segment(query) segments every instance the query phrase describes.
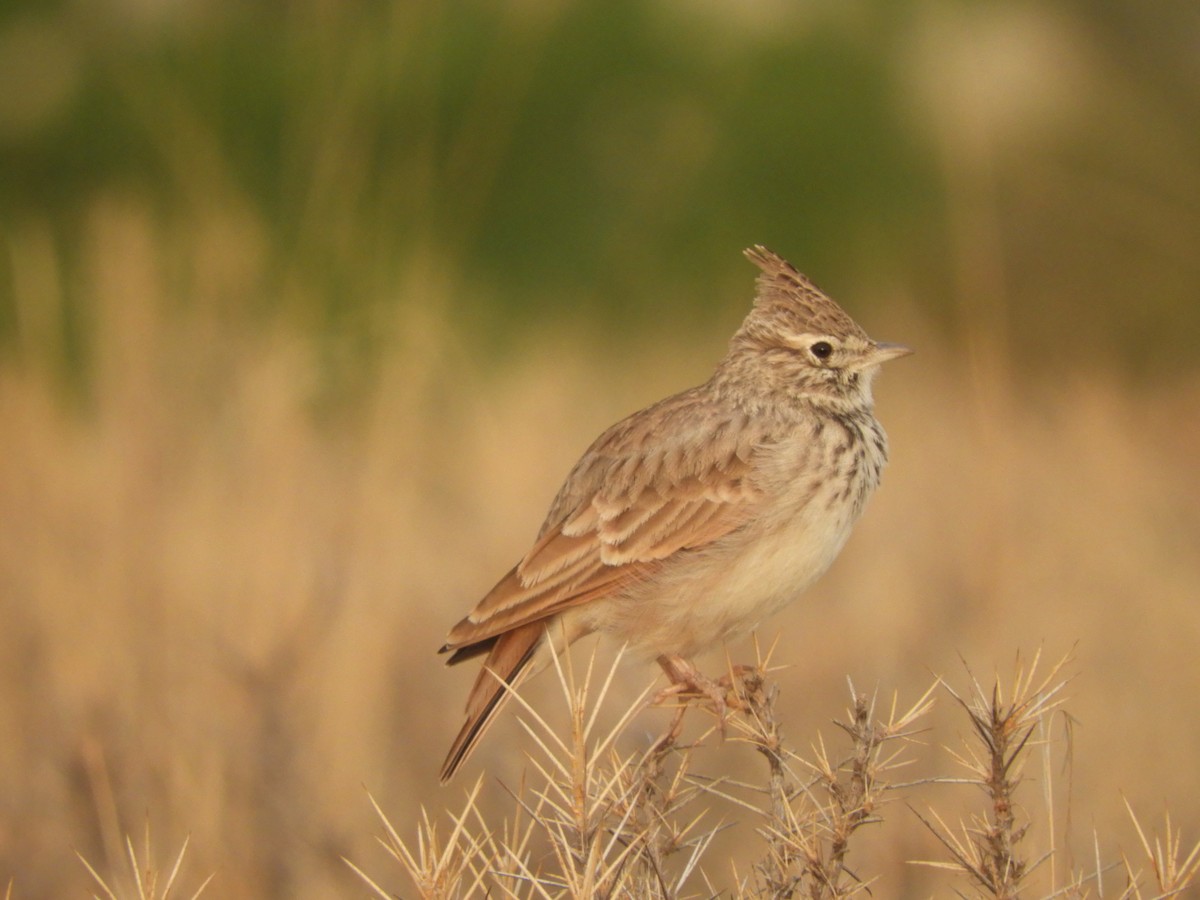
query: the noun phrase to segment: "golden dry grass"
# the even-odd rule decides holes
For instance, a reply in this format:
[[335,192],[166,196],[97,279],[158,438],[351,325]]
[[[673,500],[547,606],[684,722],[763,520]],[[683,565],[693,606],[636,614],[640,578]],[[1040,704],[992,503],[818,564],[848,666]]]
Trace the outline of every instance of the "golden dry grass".
[[[432,262],[402,288],[426,300],[398,321],[376,385],[343,411],[314,416],[316,365],[309,345],[281,325],[251,326],[221,308],[220,295],[254,280],[253,243],[198,247],[191,264],[210,273],[213,302],[173,312],[169,256],[146,217],[118,203],[96,212],[87,264],[98,310],[91,401],[72,409],[39,353],[18,353],[0,369],[0,616],[0,880],[14,879],[12,897],[67,896],[96,888],[76,849],[110,882],[128,878],[126,834],[148,823],[165,873],[191,835],[176,891],[189,897],[211,872],[214,897],[361,897],[364,887],[341,857],[373,873],[388,872],[367,790],[400,832],[415,831],[419,808],[460,808],[462,787],[437,788],[435,774],[472,672],[444,670],[434,654],[446,628],[524,549],[564,471],[596,432],[622,413],[705,376],[725,337],[700,347],[636,345],[617,365],[565,333],[533,334],[509,363],[488,367],[463,342]],[[767,627],[786,636],[780,721],[801,748],[842,711],[844,679],[915,699],[936,673],[1008,671],[1017,652],[1074,653],[1072,763],[1057,821],[1082,837],[1061,851],[1074,861],[1090,854],[1093,824],[1106,859],[1141,852],[1125,801],[1147,822],[1166,804],[1186,839],[1200,834],[1199,772],[1200,498],[1200,375],[1135,390],[1098,360],[1094,368],[1012,374],[1000,354],[965,356],[926,330],[917,318],[897,313],[867,327],[920,350],[882,376],[878,404],[895,450],[885,484],[841,559],[818,587]],[[934,874],[903,863],[936,857],[940,844],[912,815],[893,813],[868,851],[881,896],[925,896]],[[528,742],[511,714],[487,737],[463,784],[482,771],[518,785]],[[921,763],[924,777],[954,769],[947,746],[965,723],[943,702],[927,721],[936,736]],[[19,272],[25,310],[53,316],[57,286],[32,252]],[[613,689],[631,698],[646,685],[648,669],[628,662]],[[964,813],[932,788],[919,797],[953,823]],[[543,678],[529,687],[535,706],[557,690]],[[480,802],[502,815],[506,798],[491,789]],[[48,328],[24,328],[28,352]]]

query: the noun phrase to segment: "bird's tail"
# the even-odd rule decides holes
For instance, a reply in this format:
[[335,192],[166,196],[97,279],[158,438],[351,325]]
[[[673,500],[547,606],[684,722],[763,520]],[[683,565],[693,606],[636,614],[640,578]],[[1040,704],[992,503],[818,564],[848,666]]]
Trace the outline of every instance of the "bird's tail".
[[528,671],[528,667],[546,632],[546,622],[539,621],[526,624],[500,635],[492,646],[468,697],[466,709],[467,719],[451,747],[442,766],[439,779],[444,783],[450,780],[469,756],[508,697],[510,691]]

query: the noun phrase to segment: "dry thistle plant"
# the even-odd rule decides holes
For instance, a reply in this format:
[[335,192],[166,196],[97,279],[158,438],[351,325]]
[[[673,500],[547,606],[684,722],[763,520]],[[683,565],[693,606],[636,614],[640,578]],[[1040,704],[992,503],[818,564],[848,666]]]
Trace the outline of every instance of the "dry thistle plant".
[[[423,808],[415,848],[410,849],[372,797],[371,801],[385,828],[385,837],[378,839],[387,852],[399,862],[422,897],[456,898],[470,896],[480,886],[488,872],[482,865],[493,859],[498,850],[476,804],[482,782],[482,776],[469,792],[462,813],[451,816],[452,826],[449,836],[444,840],[440,838],[436,824]],[[349,859],[346,863],[382,898],[392,897]],[[473,826],[479,826],[478,839],[472,830]]]
[[770,668],[762,664],[742,676],[738,692],[745,712],[735,723],[743,738],[765,757],[768,769],[767,784],[757,790],[767,801],[751,806],[764,820],[759,829],[765,850],[752,878],[739,883],[740,896],[847,898],[868,891],[871,880],[856,874],[847,863],[852,838],[863,826],[881,822],[881,810],[893,792],[910,786],[890,781],[892,774],[912,761],[903,756],[904,746],[914,739],[918,721],[931,709],[934,684],[907,710],[900,712],[894,697],[885,719],[876,718],[876,697],[861,693],[850,683],[851,702],[844,721],[834,722],[849,739],[849,746],[834,758],[820,735],[806,758],[786,747],[776,709],[779,685],[765,680]]
[[[851,688],[851,706],[842,728],[850,746],[836,758],[820,740],[807,760],[786,746],[776,705],[780,687],[770,680],[770,657],[760,653],[754,667],[732,667],[720,683],[726,690],[727,721],[705,706],[715,721],[684,743],[684,718],[700,698],[682,694],[665,732],[640,750],[622,749],[622,739],[653,689],[648,686],[606,731],[598,727],[598,715],[612,683],[617,663],[600,679],[593,656],[579,678],[568,655],[555,663],[571,721],[567,735],[561,735],[531,706],[513,693],[526,715],[522,721],[537,750],[530,757],[531,781],[511,793],[516,813],[497,833],[479,812],[477,783],[444,839],[424,812],[414,847],[403,841],[384,815],[384,847],[398,861],[423,897],[629,897],[670,898],[716,894],[704,857],[717,834],[729,826],[716,820],[718,813],[750,812],[756,821],[762,856],[748,877],[734,877],[736,896],[843,898],[860,894],[870,881],[851,871],[847,861],[853,834],[874,821],[894,785],[887,780],[903,763],[899,752],[930,705],[933,687],[905,713],[892,706],[885,720],[875,719],[875,701]],[[694,752],[729,730],[728,747],[748,746],[766,762],[762,783],[746,783],[696,772]],[[379,897],[392,896],[357,867],[353,867]]]
[[[949,854],[950,861],[916,861],[966,877],[975,890],[975,896],[1013,900],[1034,890],[1034,875],[1040,875],[1037,895],[1046,898],[1104,897],[1103,875],[1118,865],[1102,863],[1099,836],[1093,835],[1094,861],[1089,872],[1071,864],[1057,842],[1051,732],[1054,717],[1062,717],[1070,744],[1071,718],[1063,711],[1065,689],[1071,679],[1063,674],[1072,657],[1066,654],[1040,676],[1041,656],[1040,650],[1026,667],[1018,656],[1008,696],[998,677],[989,690],[966,667],[971,687],[965,697],[946,685],[947,690],[967,716],[972,729],[958,750],[947,748],[957,763],[968,771],[968,778],[937,778],[940,784],[969,784],[982,790],[986,800],[983,810],[952,827],[933,807],[921,820]],[[1174,897],[1200,881],[1200,842],[1184,857],[1180,833],[1172,831],[1168,813],[1165,841],[1147,839],[1131,807],[1130,812],[1151,878],[1123,854],[1125,885],[1117,898]],[[1038,805],[1018,802],[1017,795],[1035,748],[1042,751],[1040,807],[1045,816],[1045,847],[1039,852],[1029,850],[1025,841],[1035,823],[1025,811]]]
[[[142,857],[140,861],[131,839],[127,834],[125,843],[129,868],[129,874],[119,878],[116,873],[110,873],[111,885],[82,854],[76,854],[108,900],[169,900],[176,885],[187,851],[190,838],[185,839],[164,881],[162,880],[163,872],[155,865],[151,844],[150,830],[148,823],[144,831]],[[215,875],[210,874],[189,897],[194,900],[202,894]]]
[[[598,732],[598,715],[609,693],[617,663],[597,685],[594,655],[580,680],[569,657],[554,662],[570,716],[570,727],[565,738],[515,692],[513,696],[528,716],[521,721],[537,749],[530,757],[534,782],[511,792],[515,814],[498,832],[483,818],[477,803],[481,782],[477,782],[445,840],[439,838],[437,827],[423,811],[415,848],[408,845],[376,806],[385,826],[384,848],[399,862],[423,898],[456,898],[474,896],[532,897],[677,897],[717,829],[698,830],[698,818],[684,823],[678,815],[700,792],[685,782],[686,764],[678,765],[667,774],[666,759],[678,749],[672,741],[658,741],[642,752],[625,752],[615,746],[651,690],[647,688],[606,732]],[[666,858],[687,852],[688,862],[668,875]],[[381,898],[392,897],[357,867],[350,864]]]
[[1186,856],[1182,856],[1182,840],[1180,832],[1172,828],[1170,813],[1166,811],[1164,824],[1165,838],[1154,836],[1152,841],[1148,839],[1134,811],[1126,800],[1126,807],[1137,833],[1144,858],[1152,874],[1151,886],[1143,892],[1144,875],[1128,857],[1122,857],[1128,885],[1120,897],[1136,900],[1147,898],[1164,898],[1182,896],[1189,888],[1194,889],[1200,885],[1200,839],[1196,842]]
[[[376,805],[386,833],[381,842],[423,898],[680,898],[685,896],[827,900],[871,895],[888,897],[886,874],[858,871],[851,863],[852,848],[863,847],[890,802],[907,792],[939,785],[970,785],[985,797],[982,810],[951,826],[935,807],[918,816],[950,859],[914,862],[953,875],[946,887],[957,896],[1072,898],[1115,896],[1122,900],[1176,897],[1200,883],[1200,843],[1187,853],[1168,816],[1165,839],[1147,837],[1130,808],[1143,859],[1124,858],[1125,883],[1115,895],[1104,891],[1102,876],[1121,864],[1103,864],[1096,835],[1094,868],[1085,871],[1062,861],[1071,855],[1056,843],[1051,724],[1064,713],[1067,656],[1041,674],[1041,654],[1018,668],[1009,688],[984,685],[968,671],[970,689],[960,694],[940,679],[905,710],[894,700],[881,712],[876,697],[850,687],[850,701],[835,746],[819,736],[803,756],[786,743],[778,709],[779,687],[769,653],[758,652],[754,666],[731,667],[718,684],[726,690],[724,717],[702,696],[676,692],[674,712],[661,736],[628,749],[653,687],[648,687],[605,729],[599,725],[619,660],[606,672],[598,672],[594,655],[578,674],[568,653],[554,662],[570,721],[561,733],[514,691],[533,749],[525,782],[510,792],[512,815],[497,825],[480,808],[482,780],[475,783],[445,834],[424,810],[414,843],[406,842]],[[971,729],[951,754],[968,776],[898,780],[940,684],[967,717]],[[733,860],[712,853],[714,838],[739,820],[754,822],[754,842],[740,875]],[[764,762],[762,778],[745,780],[700,771],[699,759],[723,763],[746,747]],[[1041,792],[1025,803],[1016,795],[1040,758]],[[378,898],[396,897],[351,863]],[[1048,845],[1034,851],[1031,830]],[[711,717],[689,722],[692,712]]]
[[[1042,864],[1054,858],[1053,846],[1031,861],[1021,848],[1031,823],[1020,814],[1015,792],[1022,782],[1034,733],[1049,731],[1049,719],[1065,700],[1063,693],[1069,679],[1060,677],[1070,657],[1062,657],[1039,681],[1040,651],[1027,669],[1019,661],[1008,701],[998,678],[988,690],[966,667],[972,690],[964,697],[946,684],[945,688],[967,715],[972,728],[959,749],[946,748],[959,765],[966,769],[970,777],[938,779],[943,783],[965,783],[981,787],[988,801],[985,809],[953,828],[933,809],[920,818],[951,856],[951,862],[923,861],[919,864],[948,869],[967,876],[986,897],[1017,898],[1024,880]],[[1053,816],[1053,798],[1047,795],[1045,804],[1048,815]],[[1050,767],[1045,766],[1046,784],[1050,785]],[[1048,832],[1052,841],[1055,831],[1051,820]]]

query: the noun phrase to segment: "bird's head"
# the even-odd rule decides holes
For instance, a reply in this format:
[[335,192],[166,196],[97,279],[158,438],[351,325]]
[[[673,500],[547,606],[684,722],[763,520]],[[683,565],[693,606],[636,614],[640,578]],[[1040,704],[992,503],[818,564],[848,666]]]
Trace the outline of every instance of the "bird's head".
[[787,261],[760,245],[746,250],[746,256],[761,269],[753,308],[733,338],[724,367],[744,381],[748,377],[773,394],[796,396],[840,409],[871,405],[871,382],[881,363],[913,352],[905,346],[874,341],[850,316]]

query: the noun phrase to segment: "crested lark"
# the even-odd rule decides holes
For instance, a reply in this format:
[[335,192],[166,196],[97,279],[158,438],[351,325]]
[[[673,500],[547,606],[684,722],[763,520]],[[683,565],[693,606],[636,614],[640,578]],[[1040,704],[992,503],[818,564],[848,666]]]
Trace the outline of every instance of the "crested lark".
[[488,654],[467,701],[466,720],[442,767],[441,780],[450,779],[470,753],[508,695],[506,688],[525,674],[538,648],[560,634],[565,644],[594,631],[606,632],[660,663],[671,681],[711,692],[711,685],[687,660],[698,652],[750,629],[805,591],[833,562],[879,479],[888,454],[885,433],[874,415],[871,385],[880,363],[910,353],[906,347],[873,341],[843,310],[782,258],[758,245],[745,253],[761,269],[753,308],[733,338],[728,352],[708,382],[651,405],[611,427],[592,444],[567,476],[530,551],[450,632],[441,652],[452,652],[449,664]]

